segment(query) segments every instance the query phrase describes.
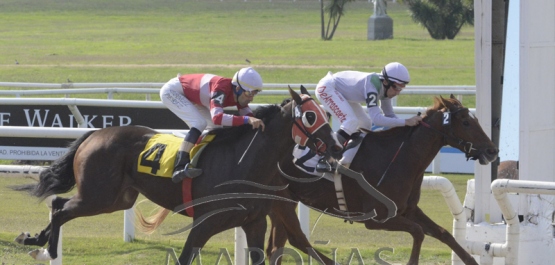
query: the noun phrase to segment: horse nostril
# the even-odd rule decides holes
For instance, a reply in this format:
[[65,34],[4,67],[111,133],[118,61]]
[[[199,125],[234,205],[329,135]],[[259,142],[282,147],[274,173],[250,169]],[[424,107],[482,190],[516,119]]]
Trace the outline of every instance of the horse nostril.
[[491,149],[487,149],[488,154],[492,154],[493,155],[498,153],[498,149],[494,148],[489,148]]

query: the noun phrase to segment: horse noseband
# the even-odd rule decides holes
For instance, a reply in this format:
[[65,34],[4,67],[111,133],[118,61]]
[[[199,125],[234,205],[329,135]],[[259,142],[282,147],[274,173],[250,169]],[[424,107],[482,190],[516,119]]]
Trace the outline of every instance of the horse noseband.
[[[311,97],[306,96],[298,106],[292,106],[293,110],[292,117],[294,125],[292,129],[292,138],[298,145],[306,146],[310,140],[318,154],[323,153],[327,148],[325,144],[320,140],[316,138],[313,134],[326,124],[328,123],[327,117],[323,111],[314,101]],[[305,116],[305,113],[313,113],[315,117],[311,117],[310,123]],[[307,110],[303,111],[302,106],[308,102],[312,103]],[[319,111],[320,115],[317,115]]]

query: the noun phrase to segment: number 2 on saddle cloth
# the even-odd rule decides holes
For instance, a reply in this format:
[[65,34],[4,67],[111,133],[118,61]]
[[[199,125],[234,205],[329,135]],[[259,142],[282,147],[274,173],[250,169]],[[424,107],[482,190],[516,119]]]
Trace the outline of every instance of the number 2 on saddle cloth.
[[[297,168],[309,174],[320,176],[323,174],[316,171],[316,166],[318,161],[323,157],[318,155],[305,146],[297,145],[293,148],[293,162]],[[360,132],[350,141],[345,150],[342,158],[340,162],[343,165],[349,165],[352,161],[360,146],[362,140],[366,134],[362,132]]]

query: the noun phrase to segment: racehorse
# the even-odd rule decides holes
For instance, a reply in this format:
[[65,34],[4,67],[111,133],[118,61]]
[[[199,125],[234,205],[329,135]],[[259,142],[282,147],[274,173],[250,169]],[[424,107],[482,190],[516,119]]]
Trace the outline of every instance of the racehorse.
[[[480,164],[485,165],[497,159],[498,149],[483,131],[477,120],[452,94],[450,99],[435,98],[433,107],[429,108],[419,127],[399,127],[377,132],[367,132],[350,166],[350,170],[338,166],[342,175],[343,192],[347,207],[347,211],[340,210],[333,182],[304,172],[295,166],[291,155],[280,162],[279,166],[289,185],[287,189],[282,191],[281,196],[289,197],[321,212],[347,220],[363,223],[367,229],[374,230],[403,231],[410,233],[413,238],[412,250],[408,264],[418,264],[421,247],[425,235],[431,236],[448,245],[461,259],[465,264],[477,264],[470,254],[458,244],[450,233],[431,220],[418,206],[424,172],[442,146],[449,145],[458,149],[466,154],[467,159],[479,160]],[[270,214],[272,228],[266,252],[274,264],[279,264],[285,242],[289,239],[290,244],[305,253],[313,249],[300,227],[295,211],[296,204],[283,201],[275,201]],[[321,257],[324,264],[335,264],[328,257]]]
[[[178,264],[191,264],[201,249],[213,235],[228,229],[240,226],[244,229],[248,246],[260,249],[262,253],[252,252],[250,256],[254,265],[263,261],[264,237],[266,230],[266,216],[269,211],[278,181],[277,163],[295,143],[292,137],[292,127],[303,132],[311,148],[328,156],[338,156],[342,148],[334,135],[324,111],[308,96],[298,94],[289,88],[290,93],[294,100],[286,106],[270,105],[256,109],[255,116],[263,120],[266,126],[263,131],[255,130],[249,125],[214,130],[209,133],[215,135],[214,141],[207,145],[201,154],[197,166],[204,170],[202,175],[192,179],[192,203],[184,204],[182,186],[172,182],[170,178],[156,177],[149,174],[138,172],[139,157],[150,138],[158,133],[153,129],[137,126],[111,127],[88,133],[72,143],[65,155],[53,163],[51,167],[40,174],[40,182],[32,186],[31,194],[44,200],[48,196],[68,192],[76,186],[78,191],[70,198],[55,197],[52,201],[52,218],[50,224],[34,237],[24,232],[15,240],[25,245],[43,246],[48,243],[47,249],[36,250],[31,254],[38,260],[56,259],[60,226],[74,218],[112,212],[131,208],[140,193],[160,206],[186,215],[185,209],[194,207],[193,225],[178,260]],[[156,168],[156,161],[147,161],[146,165]],[[164,148],[157,148],[157,155],[162,155]]]

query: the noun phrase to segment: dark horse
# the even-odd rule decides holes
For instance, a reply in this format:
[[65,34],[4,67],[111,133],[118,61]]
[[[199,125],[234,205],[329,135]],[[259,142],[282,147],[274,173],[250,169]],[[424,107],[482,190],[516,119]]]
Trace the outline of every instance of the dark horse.
[[[295,100],[285,106],[271,105],[257,109],[254,114],[265,122],[265,131],[254,130],[248,125],[214,130],[215,140],[207,146],[202,153],[197,166],[203,169],[203,174],[192,180],[192,194],[194,209],[193,225],[179,258],[179,264],[191,264],[200,250],[214,234],[239,226],[245,230],[248,247],[264,249],[264,237],[266,230],[266,217],[270,209],[274,191],[270,188],[280,184],[277,163],[295,143],[291,136],[292,128],[299,127],[310,139],[311,146],[327,155],[338,156],[342,148],[335,138],[324,111],[308,96],[302,97],[290,88],[290,94]],[[46,228],[34,237],[24,232],[15,240],[21,244],[43,246],[48,242],[48,249],[33,251],[35,259],[46,260],[56,258],[60,226],[74,218],[112,212],[132,208],[140,192],[155,203],[167,209],[182,210],[188,207],[183,203],[182,186],[172,182],[170,178],[155,177],[144,173],[137,172],[138,157],[149,139],[158,132],[149,128],[135,126],[111,127],[86,134],[71,144],[67,153],[41,174],[39,183],[34,185],[31,194],[42,199],[52,195],[68,192],[76,185],[77,193],[70,198],[55,197],[52,202],[52,220]],[[263,253],[254,251],[250,253],[254,265],[264,260]],[[313,124],[318,121],[323,125],[317,128]]]
[[[470,254],[458,244],[450,233],[432,221],[417,205],[419,201],[424,172],[442,146],[450,145],[464,152],[469,159],[479,159],[480,164],[484,165],[497,159],[498,150],[482,129],[477,120],[462,104],[451,95],[451,99],[435,98],[434,106],[428,109],[421,125],[417,127],[400,127],[378,132],[369,132],[362,141],[361,145],[350,166],[351,171],[361,172],[367,182],[356,180],[343,174],[343,188],[349,215],[344,211],[340,211],[333,182],[303,172],[293,165],[291,156],[280,162],[281,171],[286,175],[290,186],[280,195],[301,202],[310,207],[334,216],[363,223],[367,229],[374,230],[403,231],[410,233],[413,238],[412,252],[408,264],[418,264],[421,246],[425,235],[431,236],[448,245],[461,259],[466,264],[477,264]],[[295,211],[296,204],[279,201],[275,201],[271,213],[272,229],[266,254],[272,258],[272,264],[280,262],[279,258],[283,252],[283,247],[288,238],[291,245],[305,252],[313,250],[309,242],[302,232]],[[379,200],[368,192],[368,183],[392,201]],[[333,261],[326,257],[321,257],[325,264],[333,264]],[[307,184],[307,178],[315,181]]]

